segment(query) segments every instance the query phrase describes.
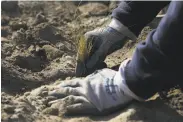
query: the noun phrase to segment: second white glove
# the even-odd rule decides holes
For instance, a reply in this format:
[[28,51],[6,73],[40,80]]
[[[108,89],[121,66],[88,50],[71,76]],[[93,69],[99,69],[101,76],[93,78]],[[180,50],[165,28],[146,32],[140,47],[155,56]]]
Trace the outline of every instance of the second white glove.
[[134,99],[136,99],[136,97],[128,88],[125,84],[124,85],[125,81],[123,74],[124,68],[128,61],[124,61],[121,65],[120,67],[120,71],[117,72],[113,70],[109,69],[105,69],[99,70],[88,76],[82,80],[80,79],[75,79],[67,82],[61,83],[56,91],[51,92],[51,95],[56,96],[59,98],[63,98],[61,100],[67,101],[68,99],[72,101],[70,105],[67,106],[71,112],[72,114],[73,110],[76,114],[79,113],[84,113],[97,114],[96,112],[100,113],[98,114],[112,112],[118,109],[122,106],[124,106],[128,103]]

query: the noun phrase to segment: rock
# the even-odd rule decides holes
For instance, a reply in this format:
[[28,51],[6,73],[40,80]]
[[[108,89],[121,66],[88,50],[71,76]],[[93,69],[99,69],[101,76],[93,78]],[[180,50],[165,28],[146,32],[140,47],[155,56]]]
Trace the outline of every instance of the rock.
[[90,2],[81,6],[79,6],[78,10],[79,8],[79,10],[82,14],[83,15],[87,17],[88,16],[101,16],[109,14],[108,13],[108,7],[105,5],[101,3],[94,2]]
[[64,53],[64,52],[56,48],[51,46],[52,45],[44,45],[42,48],[45,50],[47,57],[48,60],[52,60],[56,58],[61,57]]
[[10,113],[14,113],[15,107],[10,105],[5,105],[3,108],[5,112]]
[[15,12],[17,10],[18,6],[18,1],[2,1],[1,4],[1,8],[3,11],[10,12]]
[[49,108],[44,109],[42,113],[45,114],[54,115],[58,115],[58,109],[57,108],[53,108],[49,107]]
[[9,23],[11,24],[9,24],[13,31],[14,30],[18,30],[22,28],[26,30],[28,28],[26,22],[22,22],[17,20],[18,21],[13,21]]

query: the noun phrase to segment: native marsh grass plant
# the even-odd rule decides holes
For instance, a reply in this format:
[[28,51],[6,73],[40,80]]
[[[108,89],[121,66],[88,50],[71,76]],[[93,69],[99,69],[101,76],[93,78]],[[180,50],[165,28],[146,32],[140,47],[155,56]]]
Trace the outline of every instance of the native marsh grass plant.
[[87,39],[83,36],[80,36],[80,38],[78,42],[78,49],[77,56],[77,60],[84,63],[86,61],[90,54],[93,46],[92,44],[92,40],[85,40]]

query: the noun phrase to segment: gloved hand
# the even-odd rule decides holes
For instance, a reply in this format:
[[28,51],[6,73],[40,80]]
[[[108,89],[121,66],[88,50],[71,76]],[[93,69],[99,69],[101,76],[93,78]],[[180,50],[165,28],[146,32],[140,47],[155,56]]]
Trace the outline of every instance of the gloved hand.
[[[90,50],[90,55],[89,53],[87,60],[86,58],[84,62],[85,68],[84,66],[81,68],[83,61],[82,63],[79,59],[77,63],[76,74],[78,76],[85,76],[92,73],[96,70],[104,68],[106,68],[105,64],[103,64],[103,62],[108,54],[109,54],[115,51],[116,50],[121,48],[125,42],[126,38],[126,37],[117,31],[110,27],[105,27],[107,28],[102,28],[96,29],[92,31],[86,33],[85,36],[86,46],[87,48],[89,44],[90,45],[92,46],[92,49],[87,49]],[[84,72],[83,69],[84,69],[88,70]]]
[[[104,68],[107,66],[102,62],[105,60],[106,56],[115,51],[123,47],[128,37],[130,37],[135,40],[136,37],[124,26],[118,21],[114,19],[108,27],[96,29],[85,34],[85,42],[86,40],[85,46],[87,49],[83,52],[88,53],[90,54],[82,61],[78,59],[77,62],[76,72],[76,76],[85,76],[94,72],[95,70]],[[78,57],[82,57],[84,56],[80,56]]]
[[124,69],[129,60],[127,60],[122,63],[120,67],[122,74],[113,70],[109,69],[105,69],[99,70],[88,76],[82,80],[81,79],[77,79],[62,83],[58,86],[58,88],[53,91],[52,91],[48,94],[55,97],[59,100],[52,101],[50,102],[51,104],[59,101],[67,101],[68,104],[70,100],[70,104],[66,106],[67,110],[67,114],[84,114],[97,115],[110,113],[118,109],[122,106],[124,106],[135,98],[136,98],[134,94],[127,88],[125,84],[124,85],[125,81],[123,74]]

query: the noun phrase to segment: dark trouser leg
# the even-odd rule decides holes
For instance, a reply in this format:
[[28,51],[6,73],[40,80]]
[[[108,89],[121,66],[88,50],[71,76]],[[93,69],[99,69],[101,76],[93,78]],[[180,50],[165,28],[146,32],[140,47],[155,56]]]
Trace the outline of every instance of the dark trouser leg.
[[148,23],[152,21],[161,9],[165,7],[165,6],[169,4],[169,1],[162,2],[154,1],[146,2],[148,1],[122,1],[117,8],[113,10],[112,17],[113,17],[120,21],[120,22],[126,26],[127,26],[137,37],[140,32]]
[[148,36],[145,42],[142,42],[138,44],[134,53],[131,61],[127,66],[125,73],[126,82],[128,86],[136,95],[145,99],[149,98],[157,92],[162,90],[165,86],[170,86],[174,85],[182,80],[183,80],[182,76],[183,76],[182,70],[183,66],[183,10],[183,2],[181,1],[175,1],[171,2],[168,10],[166,15],[161,21],[157,29],[152,31]]

